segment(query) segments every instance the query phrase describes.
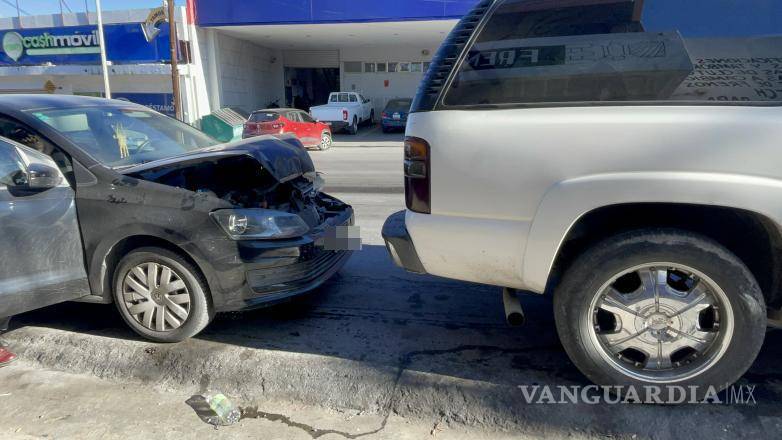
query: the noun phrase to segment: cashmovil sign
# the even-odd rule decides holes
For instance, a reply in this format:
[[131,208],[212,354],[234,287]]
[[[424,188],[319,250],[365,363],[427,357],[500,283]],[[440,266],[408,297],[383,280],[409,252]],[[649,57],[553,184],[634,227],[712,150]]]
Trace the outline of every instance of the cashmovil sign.
[[23,36],[17,32],[8,32],[3,36],[2,43],[3,50],[8,57],[17,62],[25,53],[32,56],[79,54],[93,54],[100,53],[100,46],[97,31],[93,31],[88,34],[54,35],[47,32],[38,35],[30,36]]
[[[4,32],[1,37],[3,52],[0,56],[0,65],[85,64],[98,64],[100,60],[100,45],[96,26],[72,26],[55,28],[20,29]],[[152,32],[145,28],[145,23],[123,23],[103,26],[108,59],[115,64],[142,63],[170,62],[170,54],[168,44],[168,26],[161,26]]]

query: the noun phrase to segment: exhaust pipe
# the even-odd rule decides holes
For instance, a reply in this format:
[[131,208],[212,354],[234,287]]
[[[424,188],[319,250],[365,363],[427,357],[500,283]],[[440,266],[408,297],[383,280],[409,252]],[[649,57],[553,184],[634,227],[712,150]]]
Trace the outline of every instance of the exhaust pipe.
[[515,289],[507,288],[503,288],[502,292],[504,308],[507,322],[510,326],[522,326],[525,322],[525,316]]

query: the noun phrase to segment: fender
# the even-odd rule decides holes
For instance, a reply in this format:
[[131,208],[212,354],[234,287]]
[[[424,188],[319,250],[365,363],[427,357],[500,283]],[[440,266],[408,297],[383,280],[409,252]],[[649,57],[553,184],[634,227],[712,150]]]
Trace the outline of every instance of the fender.
[[130,237],[139,236],[149,236],[167,241],[181,249],[194,261],[205,276],[210,289],[214,288],[211,280],[214,280],[214,274],[210,272],[209,265],[202,264],[205,260],[196,246],[182,235],[172,230],[151,224],[133,223],[125,226],[114,233],[106,235],[98,245],[92,255],[88,268],[88,277],[93,295],[105,298],[110,298],[111,292],[110,284],[112,280],[107,280],[108,269],[106,259],[108,255],[118,243]]
[[555,259],[569,231],[581,217],[593,210],[612,205],[631,203],[675,203],[716,206],[742,209],[760,214],[770,219],[778,226],[782,223],[782,181],[770,178],[731,174],[687,172],[633,172],[629,173],[612,173],[584,176],[559,182],[547,190],[534,216],[523,254],[522,267],[522,279],[529,290],[540,293],[544,291]]

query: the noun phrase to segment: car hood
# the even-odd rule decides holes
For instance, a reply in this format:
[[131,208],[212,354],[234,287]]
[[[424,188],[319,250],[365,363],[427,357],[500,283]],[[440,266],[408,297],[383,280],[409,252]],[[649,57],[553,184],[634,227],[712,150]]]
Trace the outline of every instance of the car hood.
[[315,171],[314,165],[308,153],[298,139],[291,135],[285,136],[272,136],[266,135],[195,150],[184,154],[149,162],[120,170],[123,175],[137,175],[144,172],[164,168],[176,168],[180,166],[191,166],[201,162],[208,162],[216,159],[233,156],[248,156],[258,161],[265,170],[280,183],[285,182]]

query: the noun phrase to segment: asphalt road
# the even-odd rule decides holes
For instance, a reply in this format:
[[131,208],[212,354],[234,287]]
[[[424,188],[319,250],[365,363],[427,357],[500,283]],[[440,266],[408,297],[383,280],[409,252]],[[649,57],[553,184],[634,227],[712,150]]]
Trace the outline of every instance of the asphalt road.
[[296,402],[305,405],[379,415],[383,421],[391,416],[553,438],[771,438],[782,438],[782,376],[778,367],[782,354],[782,332],[769,332],[758,362],[740,383],[755,385],[754,405],[693,405],[677,406],[584,404],[525,404],[518,385],[584,386],[590,384],[569,361],[557,339],[549,298],[530,295],[521,299],[529,321],[524,327],[508,327],[504,321],[499,288],[406,273],[392,265],[380,240],[380,226],[387,215],[404,207],[400,191],[400,148],[339,148],[312,154],[334,195],[354,205],[365,245],[334,278],[308,296],[286,304],[251,312],[221,315],[199,336],[182,344],[162,345],[142,341],[126,328],[112,306],[69,303],[26,314],[13,321],[14,329],[3,338],[19,350],[24,360],[42,367],[89,374],[116,381],[125,381],[189,393],[218,388],[246,405],[267,405],[272,401]]

